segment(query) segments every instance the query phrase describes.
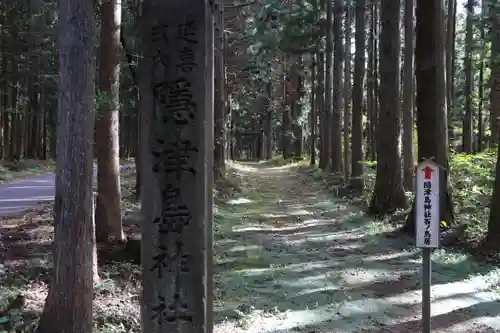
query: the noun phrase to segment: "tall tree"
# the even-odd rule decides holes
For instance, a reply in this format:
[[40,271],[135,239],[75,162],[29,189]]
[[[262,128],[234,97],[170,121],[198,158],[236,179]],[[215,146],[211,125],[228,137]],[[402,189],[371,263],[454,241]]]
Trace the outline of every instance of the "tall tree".
[[122,226],[121,213],[121,201],[119,147],[119,115],[120,103],[119,99],[120,77],[120,50],[121,0],[106,0],[102,2],[100,10],[101,14],[99,89],[103,97],[97,117],[96,124],[96,136],[97,140],[96,151],[98,168],[97,175],[96,227],[96,236],[98,241],[106,241],[110,239],[116,241],[124,241],[125,237]]
[[225,94],[224,90],[225,80],[224,51],[224,44],[223,39],[224,29],[223,27],[224,23],[223,6],[221,3],[215,13],[215,32],[214,36],[215,50],[215,64],[214,109],[215,118],[214,119],[214,141],[215,145],[214,150],[214,176],[216,180],[224,176],[225,172],[225,133],[226,113],[224,99],[225,101]]
[[[493,36],[491,50],[491,87],[490,104],[492,121],[491,122],[492,129],[498,127],[498,117],[500,114],[500,34],[496,33],[493,33]],[[491,201],[488,225],[487,241],[489,246],[498,248],[498,237],[500,234],[500,205],[498,204],[500,201],[500,151],[498,149],[495,175],[495,179]],[[500,0],[490,0],[490,14],[492,25],[492,31],[494,32],[498,32],[500,28]],[[495,130],[497,143],[500,137],[497,130]]]
[[323,119],[324,125],[324,138],[321,139],[324,145],[325,145],[324,152],[326,156],[324,167],[327,168],[332,165],[331,155],[334,148],[331,144],[331,138],[333,134],[332,123],[333,115],[332,117],[333,107],[333,92],[332,88],[333,76],[333,70],[332,66],[333,56],[333,10],[332,1],[326,0],[326,28],[325,26],[326,33],[325,58],[325,82],[324,115]]
[[372,214],[384,214],[392,212],[400,208],[405,208],[408,204],[403,185],[402,176],[401,159],[399,145],[401,123],[400,118],[400,26],[400,0],[381,0],[381,22],[380,45],[380,89],[379,93],[380,109],[376,131],[377,135],[377,169],[375,186],[369,209]]
[[[498,123],[500,115],[500,34],[496,33],[492,34],[491,56],[490,63],[491,73],[490,108],[490,119],[491,137],[490,142],[491,146],[497,146],[499,137],[498,132]],[[490,0],[490,15],[492,26],[491,32],[495,32],[500,30],[500,4],[498,0]]]
[[[316,98],[316,90],[317,82],[316,78],[317,60],[317,52],[311,54],[311,64],[310,68],[311,74],[311,81],[310,104],[311,107],[310,112],[310,118],[309,120],[311,132],[310,143],[310,165],[316,165],[316,134],[317,120],[316,107],[317,103]],[[313,33],[316,32],[314,28]]]
[[414,79],[413,61],[414,49],[414,0],[404,0],[404,23],[405,27],[404,54],[404,71],[403,94],[403,154],[404,184],[407,190],[413,190],[413,119],[413,107],[414,91],[413,87]]
[[366,144],[367,159],[374,160],[376,155],[375,138],[375,130],[378,114],[378,94],[376,94],[378,81],[377,74],[377,37],[376,39],[378,22],[377,7],[378,3],[371,2],[369,5],[369,13],[370,21],[369,19],[367,51],[368,56],[367,63],[367,133],[366,138],[367,146]]
[[93,266],[93,240],[94,230],[92,216],[93,147],[95,80],[95,48],[94,44],[96,23],[94,19],[95,12],[94,3],[86,0],[67,0],[60,3],[59,7],[60,33],[58,38],[60,63],[57,138],[57,158],[54,213],[55,221],[53,277],[38,328],[38,333],[88,333],[92,332]]
[[359,194],[363,189],[363,180],[362,176],[363,170],[363,166],[361,163],[363,159],[363,113],[364,97],[363,90],[365,74],[365,0],[358,0],[355,3],[356,9],[355,50],[354,77],[352,96],[352,103],[353,107],[352,112],[352,174],[351,185]]
[[486,46],[487,41],[485,37],[485,11],[486,13],[485,5],[481,5],[481,19],[479,28],[480,30],[479,53],[479,72],[478,95],[478,105],[477,118],[478,130],[476,151],[479,152],[483,151],[484,135],[484,122],[483,118],[484,94],[484,74],[485,68]]
[[464,65],[465,81],[465,89],[464,93],[465,97],[465,108],[463,122],[462,138],[463,152],[468,153],[473,153],[473,86],[474,82],[472,61],[473,45],[473,26],[474,4],[475,0],[467,0],[467,7],[466,5],[467,13],[466,31],[465,50]]
[[[445,71],[445,55],[444,14],[442,1],[428,0],[417,0],[416,15],[416,32],[415,61],[417,84],[416,110],[417,114],[418,148],[419,161],[426,158],[434,158],[436,163],[443,167],[441,171],[440,221],[445,221],[450,226],[453,222],[453,207],[448,180],[448,153],[447,130]],[[405,228],[410,233],[414,232],[414,215],[415,204],[408,216]]]
[[344,0],[336,0],[333,10],[334,14],[333,25],[333,58],[334,56],[333,63],[332,86],[333,90],[332,96],[332,120],[330,124],[331,128],[330,138],[331,142],[331,171],[336,172],[340,172],[342,168],[342,151],[341,128],[342,92],[341,88],[342,82],[342,67],[344,55],[344,52],[342,40],[342,24],[344,5]]
[[[448,114],[452,113],[454,105],[455,77],[454,73],[455,71],[455,52],[456,26],[456,22],[457,0],[448,0],[447,7],[446,39],[446,46],[445,50],[446,54],[446,74],[447,110]],[[453,137],[453,125],[449,124],[448,129],[448,137]]]
[[324,170],[327,168],[329,157],[328,148],[329,148],[327,116],[327,105],[326,101],[327,97],[326,86],[326,74],[328,73],[326,70],[326,62],[327,60],[325,51],[328,44],[325,45],[324,40],[328,41],[328,39],[322,37],[326,35],[327,28],[330,28],[331,24],[327,25],[328,20],[320,19],[325,11],[325,0],[318,0],[319,4],[318,13],[318,37],[316,41],[317,61],[318,72],[317,77],[318,84],[316,97],[317,105],[317,112],[320,124],[319,125],[319,161],[318,166]]
[[345,37],[344,52],[345,56],[344,75],[344,103],[343,126],[343,140],[344,176],[345,182],[349,182],[350,168],[350,142],[351,112],[350,108],[351,104],[351,28],[353,16],[352,13],[352,5],[350,0],[346,0],[345,13]]

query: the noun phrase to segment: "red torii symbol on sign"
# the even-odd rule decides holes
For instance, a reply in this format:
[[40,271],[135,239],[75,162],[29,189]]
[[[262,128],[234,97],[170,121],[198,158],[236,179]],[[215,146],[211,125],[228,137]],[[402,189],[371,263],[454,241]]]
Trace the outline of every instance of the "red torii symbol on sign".
[[426,166],[423,170],[423,171],[425,174],[425,179],[431,179],[431,174],[434,170],[428,166]]

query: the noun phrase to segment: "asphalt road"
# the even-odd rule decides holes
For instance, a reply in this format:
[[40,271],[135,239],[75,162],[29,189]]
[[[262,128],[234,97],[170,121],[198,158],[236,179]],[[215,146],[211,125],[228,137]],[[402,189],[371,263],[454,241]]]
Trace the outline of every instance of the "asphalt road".
[[32,177],[27,179],[19,180],[7,183],[0,184],[0,217],[10,216],[18,214],[37,206],[41,202],[51,201],[54,199],[55,187],[55,174],[51,173]]
[[[55,173],[48,173],[43,175],[35,176],[29,178],[6,183],[0,184],[0,217],[11,216],[22,213],[35,207],[41,203],[54,200],[55,190]],[[121,170],[134,166],[134,164],[126,164],[121,166]],[[96,175],[96,169],[94,172],[94,178]]]

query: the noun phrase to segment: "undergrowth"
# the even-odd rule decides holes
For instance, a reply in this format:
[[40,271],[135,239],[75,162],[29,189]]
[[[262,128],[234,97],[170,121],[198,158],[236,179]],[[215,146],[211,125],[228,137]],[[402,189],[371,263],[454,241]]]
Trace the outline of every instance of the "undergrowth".
[[14,180],[14,179],[30,177],[31,176],[42,174],[53,171],[55,167],[54,161],[50,160],[38,160],[22,159],[24,160],[13,161],[9,161],[5,160],[0,163],[0,182],[6,182]]
[[[452,191],[452,196],[456,218],[459,223],[467,223],[467,238],[464,243],[471,245],[478,243],[486,235],[494,176],[494,172],[496,160],[496,149],[492,148],[485,151],[479,154],[471,155],[459,153],[450,155],[450,183]],[[372,161],[364,161],[364,191],[361,196],[352,200],[356,203],[364,207],[368,206],[374,189],[376,173],[376,162]],[[318,181],[325,181],[331,176],[317,167],[312,167],[308,166],[307,168],[311,176]],[[402,221],[410,209],[398,211],[396,214],[403,218],[391,218],[391,221]],[[410,197],[412,193],[407,193]]]

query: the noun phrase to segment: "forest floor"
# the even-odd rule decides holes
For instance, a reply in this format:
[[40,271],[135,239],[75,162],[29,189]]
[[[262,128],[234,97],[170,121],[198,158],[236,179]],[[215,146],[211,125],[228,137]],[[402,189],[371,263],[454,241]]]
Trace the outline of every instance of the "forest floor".
[[[420,252],[413,248],[411,241],[393,233],[393,229],[385,223],[374,221],[364,215],[359,208],[331,195],[307,174],[299,171],[297,165],[274,167],[264,164],[234,164],[235,172],[242,185],[241,196],[221,206],[216,216],[217,294],[216,314],[219,319],[216,332],[284,333],[289,332],[317,333],[322,332],[340,333],[345,332],[420,332],[421,299]],[[466,255],[439,250],[433,253],[432,322],[433,332],[500,332],[500,295],[497,290],[500,282],[500,268],[472,261]]]
[[[237,190],[219,193],[215,213],[215,241],[216,333],[284,333],[301,332],[305,333],[420,332],[420,252],[413,248],[410,241],[395,235],[387,224],[367,218],[359,208],[331,195],[324,186],[297,165],[275,166],[268,163],[235,163],[229,165],[230,179]],[[3,240],[4,252],[0,254],[0,332],[32,332],[44,302],[50,277],[50,252],[52,236],[52,210],[48,205],[15,219],[11,218],[0,221],[0,234]],[[433,253],[433,332],[500,332],[500,268],[484,263],[475,263],[465,255],[440,250]],[[120,259],[119,251],[100,248],[99,256],[101,281],[97,286],[94,301],[95,333],[140,332],[139,294],[140,290],[140,268],[125,252]],[[134,169],[126,169],[121,176],[125,231],[130,235],[138,232],[137,203],[134,198]]]
[[[34,332],[38,318],[42,310],[51,276],[51,257],[53,234],[53,218],[52,203],[40,204],[20,216],[0,218],[0,333],[13,332]],[[95,286],[95,332],[109,333],[120,332],[138,332],[140,327],[139,302],[138,294],[140,289],[140,266],[132,262],[130,256],[122,248],[98,246],[100,283]],[[137,213],[139,205],[135,199],[135,168],[123,168],[121,173],[123,222],[126,233],[132,236],[139,233],[139,226],[137,222]]]

